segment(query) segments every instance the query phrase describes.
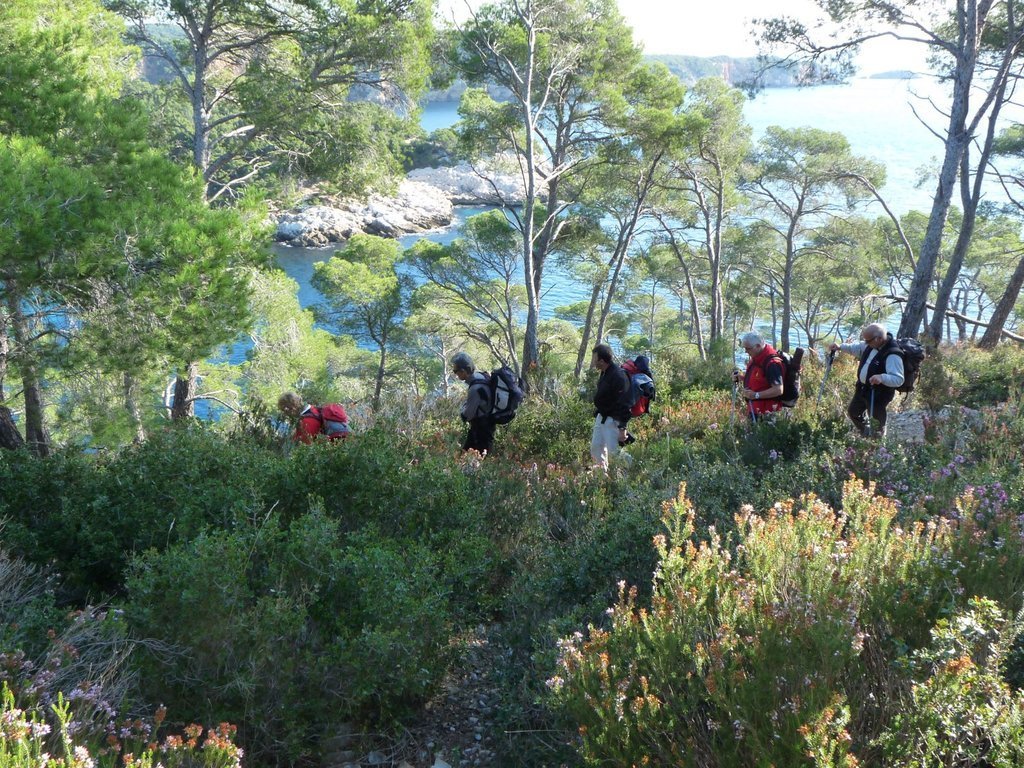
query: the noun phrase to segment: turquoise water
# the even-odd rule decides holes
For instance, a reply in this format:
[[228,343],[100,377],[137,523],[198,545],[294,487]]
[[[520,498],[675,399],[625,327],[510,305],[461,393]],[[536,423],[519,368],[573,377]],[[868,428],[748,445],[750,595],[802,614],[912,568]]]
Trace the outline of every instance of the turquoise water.
[[[932,80],[857,79],[847,85],[765,90],[747,103],[744,112],[757,140],[771,124],[789,128],[807,126],[845,133],[853,152],[883,163],[887,170],[887,181],[880,191],[894,212],[900,214],[915,209],[927,212],[930,208],[942,143],[915,115],[913,107],[934,125],[943,126],[943,120],[925,100],[929,96],[938,106],[945,102],[941,87]],[[330,258],[337,248],[308,249],[274,245],[273,249],[280,267],[298,282],[300,303],[305,307],[316,303],[321,297],[309,284],[315,263]],[[546,273],[545,312],[548,317],[555,307],[585,298],[589,294],[564,274],[550,267]],[[423,110],[421,124],[427,132],[454,124],[458,119],[456,102],[429,103]],[[401,238],[402,244],[407,247],[421,237],[448,243],[457,235],[457,225],[483,208],[458,209],[455,225],[449,229]],[[884,215],[881,206],[874,202],[863,210],[869,216]]]

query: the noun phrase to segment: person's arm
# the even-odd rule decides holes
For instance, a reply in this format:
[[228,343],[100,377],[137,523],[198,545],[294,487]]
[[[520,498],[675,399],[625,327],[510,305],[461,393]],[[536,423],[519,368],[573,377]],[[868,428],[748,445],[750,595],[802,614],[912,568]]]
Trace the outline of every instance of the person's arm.
[[781,397],[784,391],[783,372],[782,365],[776,362],[772,362],[765,366],[765,376],[768,382],[771,386],[760,392],[760,399],[771,399]]
[[467,399],[462,409],[461,414],[462,419],[467,422],[477,418],[486,411],[486,407],[489,401],[487,389],[484,381],[480,380],[475,380],[470,384]]
[[781,397],[784,390],[782,366],[778,363],[774,362],[768,364],[765,368],[765,378],[771,386],[757,392],[749,389],[743,389],[743,396],[748,400],[766,400]]
[[611,382],[614,389],[615,405],[612,415],[619,427],[620,439],[624,439],[627,425],[631,417],[629,400],[631,386],[628,374],[619,367],[617,377]]
[[870,383],[874,385],[880,384],[887,387],[896,388],[902,385],[905,379],[905,371],[902,357],[897,354],[889,354],[886,359],[885,372],[871,377]]
[[862,355],[867,346],[867,342],[859,341],[861,342],[847,343],[842,343],[838,345],[838,349],[854,356],[859,357]]

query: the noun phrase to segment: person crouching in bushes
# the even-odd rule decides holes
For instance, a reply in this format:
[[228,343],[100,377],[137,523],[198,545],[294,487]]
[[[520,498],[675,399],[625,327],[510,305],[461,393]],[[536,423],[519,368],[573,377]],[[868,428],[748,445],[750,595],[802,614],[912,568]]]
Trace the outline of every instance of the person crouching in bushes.
[[740,342],[749,357],[745,372],[733,374],[733,380],[738,383],[742,382],[743,388],[740,393],[746,404],[746,410],[751,419],[755,421],[769,413],[782,409],[781,397],[784,387],[784,371],[781,359],[776,350],[758,333],[751,331],[741,337]]
[[[887,407],[895,397],[896,389],[904,383],[905,375],[903,352],[885,326],[874,322],[863,327],[859,343],[832,343],[830,351],[841,351],[860,357],[855,392],[848,406],[848,416],[862,435],[880,437],[884,436],[887,418]],[[878,428],[872,432],[870,418],[878,422]]]
[[293,437],[293,441],[308,444],[319,435],[324,435],[331,440],[346,438],[350,433],[348,418],[344,408],[341,404],[333,403],[318,407],[308,404],[295,392],[286,392],[278,399],[278,409],[290,419],[297,420],[296,427]]
[[599,344],[592,349],[592,366],[600,373],[594,398],[595,418],[592,430],[591,449],[591,456],[595,464],[607,472],[610,458],[618,454],[621,446],[628,438],[627,427],[630,417],[630,383],[626,372],[616,363],[610,346],[606,344]]
[[486,455],[491,451],[496,427],[491,415],[492,407],[489,375],[476,371],[475,366],[470,356],[464,352],[459,352],[451,358],[452,371],[459,380],[467,384],[468,390],[466,399],[460,411],[460,417],[470,425],[462,447],[463,451],[474,450]]

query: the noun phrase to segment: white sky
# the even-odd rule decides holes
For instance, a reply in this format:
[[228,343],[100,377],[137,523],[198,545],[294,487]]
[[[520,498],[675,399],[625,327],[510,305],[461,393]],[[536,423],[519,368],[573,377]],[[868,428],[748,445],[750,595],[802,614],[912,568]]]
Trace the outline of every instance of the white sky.
[[[813,3],[809,0],[618,0],[619,10],[634,30],[634,38],[650,54],[682,54],[700,56],[728,55],[737,57],[754,55],[756,51],[751,34],[751,20],[756,17],[768,17],[786,14],[809,19],[815,18]],[[876,42],[865,48],[859,61],[862,74],[895,69],[923,69],[923,58],[920,46],[891,42]],[[467,0],[439,0],[439,12],[442,18],[450,20],[454,11],[456,19],[461,20],[466,17]],[[481,5],[484,0],[468,0],[473,7]]]

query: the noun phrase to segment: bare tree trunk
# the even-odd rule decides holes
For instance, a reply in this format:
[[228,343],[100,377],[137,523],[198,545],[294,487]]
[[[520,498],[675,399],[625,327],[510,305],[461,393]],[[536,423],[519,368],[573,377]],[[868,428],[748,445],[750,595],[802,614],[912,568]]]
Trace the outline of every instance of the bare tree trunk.
[[123,376],[123,387],[124,407],[128,414],[135,433],[133,442],[140,444],[146,440],[146,435],[142,419],[138,395],[139,384],[137,378],[125,372]]
[[574,371],[574,379],[578,382],[581,378],[584,367],[586,363],[592,328],[595,311],[600,295],[601,287],[601,283],[596,283],[593,287],[587,313],[582,331],[580,344],[576,363]]
[[[944,278],[937,292],[933,317],[928,333],[937,344],[942,338],[942,322],[974,233],[985,171],[989,163],[996,132],[997,122],[1005,96],[1006,84],[1005,78],[999,86],[988,119],[988,126],[974,175],[973,186],[970,182],[970,145],[966,146],[962,153],[960,169],[961,200],[963,208],[963,218],[957,241]],[[962,333],[966,335],[966,328],[961,326]]]
[[18,431],[13,419],[10,409],[0,404],[0,448],[12,450],[21,449],[24,445],[24,440]]
[[31,451],[36,455],[43,458],[51,453],[49,436],[45,428],[41,384],[36,363],[28,352],[30,345],[31,332],[23,310],[18,292],[12,283],[8,282],[7,305],[16,346],[19,351],[21,376],[25,409],[25,441]]
[[0,448],[15,450],[24,446],[24,441],[15,424],[10,409],[3,405],[5,398],[5,392],[4,387],[7,373],[9,350],[8,326],[6,309],[0,305]]
[[380,349],[380,354],[378,370],[375,379],[374,392],[372,402],[372,407],[374,411],[378,411],[380,406],[381,394],[386,371],[387,351],[386,344],[382,343]]
[[994,349],[1001,336],[1005,323],[1016,303],[1024,283],[1024,257],[1022,257],[1009,281],[1007,287],[997,303],[989,322],[989,325],[981,339],[978,346],[985,349]]
[[532,84],[536,58],[537,36],[532,2],[527,0],[520,16],[527,31],[527,60],[523,80],[523,92],[520,105],[523,116],[525,131],[524,161],[526,168],[526,187],[522,229],[523,235],[524,279],[527,295],[527,320],[524,334],[521,375],[528,392],[539,357],[538,331],[540,308],[540,297],[536,287],[536,266],[534,260],[534,213],[536,205],[537,187],[536,161],[534,155],[535,136],[532,109]]
[[[978,54],[979,35],[977,2],[967,2],[965,11],[958,20],[964,45],[953,76],[953,93],[942,163],[924,240],[921,248],[898,333],[899,337],[916,337],[925,319],[925,309],[941,247],[943,234],[954,187],[962,157],[972,137],[967,128],[970,92]],[[942,313],[936,313],[941,322]]]
[[181,421],[195,416],[195,399],[198,374],[198,363],[193,362],[188,365],[186,375],[178,377],[175,382],[171,416],[173,422]]

